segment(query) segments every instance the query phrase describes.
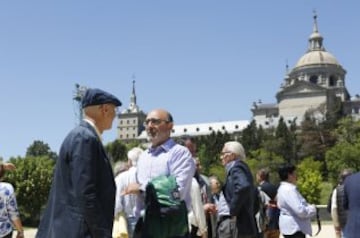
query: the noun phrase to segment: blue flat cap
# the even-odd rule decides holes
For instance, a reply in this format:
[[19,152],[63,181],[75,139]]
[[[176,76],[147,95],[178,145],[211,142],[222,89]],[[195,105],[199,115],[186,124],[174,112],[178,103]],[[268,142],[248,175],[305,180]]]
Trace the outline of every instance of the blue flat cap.
[[113,104],[116,106],[121,106],[122,104],[118,98],[111,94],[100,89],[94,88],[90,88],[86,90],[85,94],[82,99],[82,108],[84,108],[88,106],[106,104]]

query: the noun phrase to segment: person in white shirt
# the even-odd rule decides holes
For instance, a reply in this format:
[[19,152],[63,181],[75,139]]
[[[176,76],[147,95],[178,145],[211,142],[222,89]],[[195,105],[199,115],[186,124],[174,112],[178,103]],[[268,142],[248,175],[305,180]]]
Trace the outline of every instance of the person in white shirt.
[[315,205],[309,205],[306,201],[298,191],[296,187],[297,177],[295,170],[296,169],[294,165],[287,164],[282,166],[278,170],[279,176],[281,181],[280,186],[278,189],[277,198],[277,205],[280,209],[279,227],[282,235],[286,238],[305,238],[307,234],[312,236],[311,220],[316,214],[316,209]]
[[205,214],[201,197],[200,187],[196,179],[194,178],[192,179],[191,192],[191,202],[192,208],[190,212],[188,213],[189,229],[191,233],[190,236],[191,238],[195,238],[199,237],[203,238],[207,238],[207,226]]
[[130,238],[132,237],[135,227],[137,220],[135,213],[136,199],[137,199],[135,194],[127,194],[125,195],[121,192],[131,183],[136,182],[136,170],[137,162],[139,157],[143,151],[140,147],[135,147],[128,151],[127,155],[128,159],[128,165],[129,169],[123,172],[116,176],[115,180],[116,188],[115,216],[120,212],[124,212],[125,214],[128,227],[128,233]]

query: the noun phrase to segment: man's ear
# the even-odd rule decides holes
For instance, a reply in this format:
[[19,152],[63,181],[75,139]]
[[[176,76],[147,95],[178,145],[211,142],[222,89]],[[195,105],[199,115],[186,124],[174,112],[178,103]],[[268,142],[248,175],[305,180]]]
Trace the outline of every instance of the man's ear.
[[174,126],[173,122],[168,122],[167,125],[168,129],[171,130],[173,129],[173,124]]

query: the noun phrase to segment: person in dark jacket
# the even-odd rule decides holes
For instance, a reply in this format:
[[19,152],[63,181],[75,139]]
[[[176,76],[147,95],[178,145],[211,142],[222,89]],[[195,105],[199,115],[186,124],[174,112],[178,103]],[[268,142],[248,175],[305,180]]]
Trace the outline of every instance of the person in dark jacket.
[[[254,212],[254,206],[255,192],[254,179],[248,166],[245,162],[246,156],[243,146],[237,141],[229,141],[224,144],[221,153],[221,159],[226,171],[226,179],[223,188],[224,196],[229,207],[230,216],[222,220],[220,216],[220,222],[218,225],[218,231],[228,229],[232,229],[236,225],[233,237],[242,238],[252,238],[257,236],[257,230]],[[222,237],[220,232],[220,237]]]
[[344,203],[344,182],[346,178],[347,177],[353,173],[353,169],[345,169],[340,172],[338,184],[333,191],[331,195],[331,206],[330,210],[333,223],[335,231],[335,234],[336,238],[345,238],[343,234],[344,227],[345,227],[347,215],[347,211],[345,210],[343,205]]
[[277,206],[276,202],[276,198],[278,186],[274,185],[275,184],[270,183],[269,176],[269,170],[266,168],[262,168],[257,171],[256,177],[259,187],[260,190],[262,191],[267,195],[270,200],[268,202],[265,207],[268,220],[268,222],[266,228],[264,232],[264,238],[279,238],[280,234],[279,227],[279,219],[280,211]]
[[101,141],[101,134],[112,127],[112,123],[116,115],[116,107],[120,106],[121,102],[114,96],[106,92],[99,89],[88,89],[82,99],[82,106],[84,114],[84,120],[67,135],[61,146],[59,156],[56,163],[52,185],[46,208],[41,219],[36,238],[111,238],[114,215],[115,193],[115,186],[112,168]]
[[347,218],[346,223],[344,230],[344,236],[347,238],[358,238],[360,233],[360,188],[359,184],[360,178],[360,172],[356,172],[346,178],[344,188],[345,192],[344,203],[344,208],[348,210]]

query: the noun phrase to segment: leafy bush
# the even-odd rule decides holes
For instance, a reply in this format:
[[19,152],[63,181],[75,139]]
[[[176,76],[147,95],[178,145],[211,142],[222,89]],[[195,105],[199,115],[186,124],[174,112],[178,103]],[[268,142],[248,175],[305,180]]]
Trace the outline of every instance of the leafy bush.
[[306,157],[297,167],[296,173],[298,177],[297,186],[300,192],[309,203],[315,204],[319,204],[320,200],[321,190],[322,179],[321,172],[322,163],[318,161],[314,161],[312,157]]
[[6,174],[4,180],[12,184],[15,188],[17,201],[22,220],[25,225],[32,226],[37,226],[39,222],[42,209],[46,204],[51,185],[52,178],[55,161],[46,156],[40,157],[12,158],[8,161],[16,165],[16,170]]

